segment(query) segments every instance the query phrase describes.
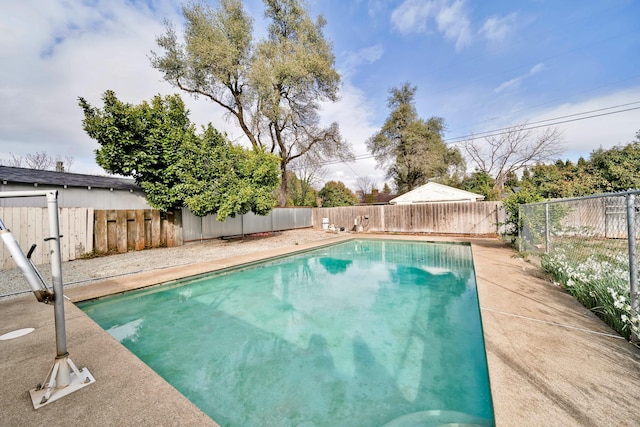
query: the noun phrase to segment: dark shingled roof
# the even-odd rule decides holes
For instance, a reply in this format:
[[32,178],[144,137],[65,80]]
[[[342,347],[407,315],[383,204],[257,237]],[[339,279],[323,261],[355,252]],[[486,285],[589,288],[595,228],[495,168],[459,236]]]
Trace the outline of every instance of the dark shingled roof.
[[84,187],[101,188],[119,190],[125,190],[142,191],[140,187],[136,185],[132,179],[115,177],[80,174],[73,173],[12,167],[4,166],[0,166],[0,181],[13,184],[19,183],[60,186],[75,187]]

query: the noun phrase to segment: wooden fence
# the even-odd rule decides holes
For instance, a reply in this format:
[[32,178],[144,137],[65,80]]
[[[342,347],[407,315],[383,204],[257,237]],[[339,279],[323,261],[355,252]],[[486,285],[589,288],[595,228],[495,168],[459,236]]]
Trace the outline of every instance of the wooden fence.
[[[500,234],[505,217],[501,202],[477,202],[473,203],[434,203],[430,204],[363,206],[328,208],[314,208],[312,214],[312,223],[315,228],[322,228],[324,218],[336,227],[367,232],[396,232],[484,236]],[[91,208],[59,208],[62,261],[74,260],[95,249],[100,252],[137,250],[161,246],[178,246],[183,245],[182,211],[178,210],[173,213],[162,214],[158,211],[149,209],[131,210],[95,210]],[[0,207],[0,217],[7,228],[11,231],[26,254],[33,242],[38,245],[32,257],[37,265],[50,262],[48,244],[43,240],[49,236],[47,208],[34,207]],[[14,268],[15,264],[4,244],[0,244],[0,269]]]
[[[47,208],[33,207],[0,207],[0,217],[7,228],[13,235],[25,253],[29,250],[32,244],[38,244],[32,256],[34,263],[38,265],[50,262],[50,256],[49,243],[43,240],[50,236],[49,229]],[[60,242],[62,262],[79,258],[83,253],[90,252],[93,248],[93,218],[94,210],[89,208],[59,208],[59,225],[61,237]],[[1,269],[15,268],[16,266],[7,248],[0,241],[0,265]]]
[[[183,244],[181,218],[181,212],[162,214],[158,211],[149,209],[139,210],[95,210],[91,208],[59,208],[59,214],[61,257],[63,262],[78,259],[83,255],[94,250],[102,252],[123,252],[161,246],[179,246]],[[10,230],[25,254],[34,242],[38,246],[31,257],[36,265],[50,263],[49,244],[43,240],[49,236],[48,213],[47,208],[33,207],[0,207],[0,217],[5,225]],[[4,244],[0,243],[0,268],[7,269],[17,267]]]
[[182,230],[182,214],[179,209],[172,213],[162,213],[156,210],[148,209],[141,209],[137,210],[95,210],[95,250],[99,252],[115,251],[122,253],[132,250],[141,250],[147,248],[164,246],[168,247],[179,246],[183,245]]
[[337,228],[343,227],[347,230],[354,230],[368,232],[392,232],[482,236],[496,235],[502,232],[504,220],[504,210],[501,202],[459,202],[455,203],[436,203],[401,205],[375,205],[328,208],[316,208],[313,212],[313,228],[321,228],[324,222]]

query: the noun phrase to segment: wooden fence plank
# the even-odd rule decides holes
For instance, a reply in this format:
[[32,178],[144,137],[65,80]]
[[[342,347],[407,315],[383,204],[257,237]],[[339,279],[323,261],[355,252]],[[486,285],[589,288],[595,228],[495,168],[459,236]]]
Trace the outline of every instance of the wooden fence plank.
[[95,212],[93,208],[89,208],[85,210],[86,224],[86,232],[85,237],[86,235],[85,246],[85,252],[92,252],[94,248],[94,212]]
[[167,233],[166,246],[169,247],[173,247],[175,244],[175,230],[174,226],[175,218],[175,214],[171,212],[167,212]]
[[127,210],[118,210],[116,213],[116,237],[117,241],[116,245],[118,252],[122,253],[126,253],[128,251],[127,240]]
[[74,219],[75,226],[74,231],[72,253],[72,259],[78,259],[83,253],[87,252],[86,249],[86,210],[83,209],[71,208],[71,214],[73,215]]
[[352,229],[354,218],[369,214],[369,221],[363,231],[378,232],[406,232],[469,235],[497,235],[502,229],[497,218],[504,218],[504,210],[500,202],[456,202],[452,203],[436,203],[405,205],[385,205],[374,207],[361,206],[330,208],[314,208],[312,214],[312,222],[315,228],[322,227],[322,218],[329,218],[329,223],[339,227],[343,226],[347,229]]
[[127,218],[127,247],[132,249],[135,247],[136,233],[137,235],[135,220],[135,210],[126,210]]
[[161,225],[160,212],[157,210],[152,210],[151,215],[151,247],[159,247],[161,244]]
[[[48,208],[25,207],[2,208],[0,217],[16,239],[24,253],[28,252],[32,244],[37,244],[36,249],[32,255],[33,262],[37,265],[50,263],[50,243],[44,239],[50,238]],[[86,233],[87,209],[81,208],[59,208],[58,215],[61,237],[60,244],[60,255],[62,260],[66,261],[79,258],[84,251],[80,249],[86,246],[75,243],[82,240],[86,241]],[[7,250],[1,244],[0,257],[0,268],[15,268],[16,266]],[[90,236],[91,242],[94,238]]]
[[107,213],[105,210],[95,210],[94,213],[95,221],[94,232],[95,236],[94,238],[96,251],[101,252],[108,252],[108,236]]
[[61,257],[62,261],[68,261],[70,258],[70,243],[69,239],[70,235],[70,222],[71,218],[70,218],[68,209],[59,209],[59,228],[61,253]]
[[144,221],[144,244],[145,248],[147,248],[151,247],[151,238],[152,234],[151,219],[151,210],[147,209],[145,209],[144,211],[143,209]]
[[143,250],[145,247],[145,227],[144,210],[140,209],[135,210],[135,231],[136,229],[134,246],[136,250]]

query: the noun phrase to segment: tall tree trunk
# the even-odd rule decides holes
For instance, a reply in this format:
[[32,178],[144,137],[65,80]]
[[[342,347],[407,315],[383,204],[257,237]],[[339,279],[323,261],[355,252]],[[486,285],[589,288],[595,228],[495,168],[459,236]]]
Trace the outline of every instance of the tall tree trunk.
[[287,179],[287,162],[283,159],[281,159],[281,164],[280,168],[281,170],[281,174],[280,193],[278,198],[280,207],[286,207],[287,197],[288,186]]

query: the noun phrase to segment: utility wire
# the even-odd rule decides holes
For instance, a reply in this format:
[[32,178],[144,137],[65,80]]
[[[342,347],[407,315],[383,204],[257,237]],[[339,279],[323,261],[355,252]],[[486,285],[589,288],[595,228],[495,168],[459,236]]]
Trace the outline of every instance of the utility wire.
[[[523,130],[533,129],[576,121],[603,116],[640,109],[640,107],[635,107],[601,114],[597,114],[589,116],[576,118],[571,120],[557,121],[556,120],[572,117],[580,116],[593,113],[636,104],[640,104],[640,101],[635,101],[630,103],[583,112],[546,119],[528,123],[523,126]],[[483,137],[501,135],[510,131],[514,128],[514,126],[510,126],[489,131],[449,138],[446,139],[445,142],[452,143],[460,142],[467,139],[476,139]],[[543,125],[535,126],[529,126],[547,122],[554,122]]]
[[[473,125],[478,125],[484,123],[494,121],[501,118],[509,116],[543,106],[556,103],[564,100],[573,98],[579,95],[582,95],[588,93],[620,83],[625,82],[639,78],[640,74],[631,77],[619,80],[595,87],[588,90],[575,93],[548,101],[540,104],[533,105],[503,114],[486,119],[476,123]],[[486,103],[483,108],[487,107]]]
[[[627,108],[625,109],[581,117],[576,117],[592,113],[609,110],[615,108],[619,108],[640,103],[640,101],[635,101],[629,103],[593,110],[541,120],[526,125],[520,129],[522,131],[535,129],[578,121],[631,111],[640,109],[640,107]],[[503,135],[511,132],[514,126],[491,130],[479,133],[466,135],[444,139],[444,142],[453,144],[461,142],[465,140],[473,140],[477,139]],[[367,153],[354,156],[354,161],[369,159],[375,156]],[[321,163],[322,166],[338,164],[343,163],[348,164],[342,160],[334,160]],[[559,120],[570,117],[575,117],[568,120]]]

